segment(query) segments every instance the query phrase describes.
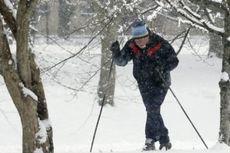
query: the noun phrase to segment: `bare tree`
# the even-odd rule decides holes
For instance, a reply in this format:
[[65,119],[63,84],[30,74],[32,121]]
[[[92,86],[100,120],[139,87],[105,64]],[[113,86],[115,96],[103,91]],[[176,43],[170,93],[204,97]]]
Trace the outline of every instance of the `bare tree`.
[[[6,0],[0,0],[0,14],[2,15],[0,18],[0,56],[1,74],[3,78],[9,93],[15,105],[21,119],[22,128],[23,136],[23,153],[31,153],[37,151],[42,151],[45,153],[53,153],[52,127],[49,122],[49,118],[48,113],[45,95],[42,83],[40,76],[40,71],[34,59],[35,57],[29,44],[30,33],[29,35],[30,18],[33,10],[37,4],[38,0],[19,0],[17,6],[17,10],[14,10],[12,5],[10,1]],[[5,34],[4,21],[10,29],[15,39],[16,43],[16,60],[14,60],[12,55],[12,51],[9,46],[7,35]]]
[[[230,74],[230,22],[230,1],[228,0],[219,1],[205,0],[191,0],[187,1],[194,5],[195,10],[190,7],[186,6],[183,0],[179,0],[175,1],[166,0],[168,4],[175,8],[179,14],[185,18],[184,22],[189,23],[194,26],[196,26],[221,36],[223,45],[223,53],[222,68],[222,72],[223,76],[219,82],[221,103],[220,112],[220,119],[219,142],[221,143],[225,143],[230,146],[230,120],[229,116],[230,112],[230,82],[229,78]],[[204,7],[213,12],[220,13],[223,15],[223,25],[218,27],[218,26],[211,22],[210,22],[209,18],[203,9]],[[212,14],[207,14],[210,15]]]
[[[110,10],[113,6],[113,1],[108,1],[109,3],[108,4],[102,3],[106,1],[100,0],[101,1],[93,0],[91,4],[95,12],[97,12],[96,21],[96,22],[100,23],[101,26],[105,26],[107,27],[102,33],[100,37],[101,41],[101,65],[99,82],[98,87],[98,92],[97,90],[99,100],[98,101],[98,102],[101,106],[103,103],[106,104],[114,105],[113,96],[114,98],[115,82],[115,67],[113,64],[112,68],[112,72],[111,70],[110,72],[112,59],[111,58],[111,51],[109,50],[111,43],[115,40],[116,36],[116,33],[115,28],[112,23],[113,17],[114,16],[110,14]],[[111,73],[110,78],[107,77],[109,77],[109,73]],[[110,20],[110,22],[107,21]]]

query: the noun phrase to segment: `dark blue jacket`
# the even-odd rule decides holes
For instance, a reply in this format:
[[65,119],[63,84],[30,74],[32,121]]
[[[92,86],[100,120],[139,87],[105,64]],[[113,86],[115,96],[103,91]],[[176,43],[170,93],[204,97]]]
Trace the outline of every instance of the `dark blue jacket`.
[[158,35],[154,33],[150,33],[149,36],[149,42],[146,47],[147,48],[142,49],[138,47],[135,43],[133,39],[129,40],[117,55],[113,54],[113,58],[115,63],[120,66],[124,66],[131,60],[133,60],[133,75],[137,81],[140,88],[142,85],[145,89],[147,83],[150,89],[151,87],[152,86],[160,86],[164,84],[165,85],[161,78],[161,77],[158,72],[159,71],[166,82],[168,87],[171,83],[170,71],[174,69],[178,64],[179,61],[173,48],[168,42]]

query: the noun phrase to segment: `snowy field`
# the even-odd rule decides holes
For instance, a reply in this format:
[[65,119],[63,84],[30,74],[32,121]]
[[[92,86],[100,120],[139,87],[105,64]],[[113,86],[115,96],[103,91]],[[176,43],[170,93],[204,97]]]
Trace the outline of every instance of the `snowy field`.
[[[91,141],[100,108],[97,104],[96,94],[99,72],[90,81],[89,79],[99,68],[100,59],[98,46],[96,47],[97,42],[94,42],[92,46],[78,56],[46,72],[49,67],[67,57],[71,56],[71,52],[76,53],[85,43],[79,45],[80,41],[57,41],[62,47],[54,43],[46,44],[41,41],[37,41],[35,48],[37,56],[37,61],[43,70],[42,75],[47,99],[50,118],[54,131],[54,141],[55,153],[89,153]],[[208,41],[206,37],[196,37],[191,40],[194,46],[194,50],[187,44],[178,56],[180,61],[179,66],[172,73],[172,88],[210,149],[207,150],[202,143],[175,100],[170,92],[168,94],[162,108],[162,113],[165,123],[168,128],[173,148],[168,153],[226,153],[230,151],[230,148],[224,145],[217,144],[219,127],[219,90],[218,83],[221,73],[221,60],[217,58],[207,58],[208,45]],[[132,76],[132,62],[127,67],[117,67],[117,76],[115,98],[115,107],[106,106],[103,112],[96,137],[93,152],[136,153],[140,153],[145,140],[144,135],[144,130],[146,114],[136,83]],[[21,153],[21,126],[19,117],[15,108],[3,83],[2,77],[0,80],[0,153]],[[176,50],[179,45],[173,44]]]

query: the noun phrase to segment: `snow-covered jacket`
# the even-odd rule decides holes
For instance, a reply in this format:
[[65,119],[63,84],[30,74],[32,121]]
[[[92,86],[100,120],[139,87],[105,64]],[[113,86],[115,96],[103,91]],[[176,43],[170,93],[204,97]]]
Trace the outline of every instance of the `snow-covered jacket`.
[[128,40],[126,43],[119,53],[118,51],[117,54],[113,54],[113,58],[115,63],[120,66],[124,66],[131,60],[133,60],[133,75],[137,81],[139,85],[139,86],[151,82],[151,84],[158,86],[163,84],[163,82],[158,72],[159,70],[162,75],[162,76],[168,85],[172,84],[171,83],[170,71],[174,69],[178,64],[179,61],[173,48],[168,42],[158,35],[154,33],[150,33],[149,36],[149,42],[146,46],[146,48],[142,49],[138,47],[133,39]]

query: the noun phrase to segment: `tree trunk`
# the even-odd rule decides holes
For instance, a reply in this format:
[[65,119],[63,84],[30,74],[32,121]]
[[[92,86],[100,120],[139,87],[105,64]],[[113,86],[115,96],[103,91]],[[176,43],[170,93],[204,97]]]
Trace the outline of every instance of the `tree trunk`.
[[16,21],[17,26],[16,45],[17,66],[19,76],[23,83],[27,88],[31,88],[31,75],[29,55],[29,49],[28,45],[29,39],[29,23],[30,15],[28,11],[26,1],[23,1],[19,2]]
[[58,12],[59,16],[58,31],[58,36],[63,37],[64,37],[70,33],[70,29],[71,15],[73,14],[74,8],[72,4],[71,4],[69,0],[59,0],[59,7]]
[[[105,31],[104,34],[101,39],[101,53],[102,51],[101,60],[101,65],[99,82],[98,89],[98,95],[99,99],[98,103],[101,105],[102,105],[104,96],[105,96],[104,103],[105,104],[109,104],[113,106],[114,104],[114,100],[113,102],[114,97],[115,85],[115,67],[113,63],[112,68],[112,70],[110,70],[111,68],[111,61],[112,63],[111,56],[111,51],[109,50],[111,43],[114,39],[113,40],[115,33],[110,31],[112,30],[110,29],[109,29]],[[109,74],[110,73],[112,74]]]
[[[50,126],[49,121],[47,108],[44,91],[40,76],[40,71],[34,60],[34,56],[31,52],[29,45],[29,29],[30,19],[31,13],[35,6],[37,1],[35,0],[31,1],[23,0],[19,1],[17,15],[15,22],[13,15],[8,8],[7,10],[3,0],[0,0],[1,4],[0,9],[0,13],[2,14],[5,21],[10,28],[16,40],[16,54],[17,62],[15,63],[12,57],[9,45],[5,33],[3,29],[3,20],[0,16],[0,62],[2,75],[4,79],[7,88],[15,105],[20,117],[22,125],[23,139],[23,153],[32,153],[36,151],[46,153],[53,153],[52,127]],[[8,11],[10,12],[3,12]]]
[[3,77],[9,92],[15,104],[20,116],[22,125],[23,139],[23,153],[30,153],[35,152],[36,148],[40,148],[40,142],[35,140],[39,139],[40,138],[36,138],[36,133],[38,133],[39,129],[38,123],[37,112],[37,103],[33,98],[28,96],[24,98],[24,94],[22,90],[22,86],[17,85],[21,84],[18,77],[14,74],[15,73],[6,69],[8,68],[4,68],[4,73]]
[[[228,79],[221,79],[219,83],[220,89],[221,104],[220,113],[220,124],[219,141],[225,143],[230,146],[230,80]],[[223,38],[223,42],[224,50],[222,66],[222,73],[224,73],[225,72],[228,76],[229,78],[230,74],[230,41],[228,40],[230,35],[230,14],[226,12],[225,17],[225,26],[224,24],[225,32]],[[230,2],[228,2],[229,4],[230,7]]]
[[20,116],[23,129],[23,152],[26,153],[32,152],[34,151],[36,147],[35,136],[38,131],[38,124],[37,115],[36,105],[38,104],[36,102],[32,97],[24,95],[23,90],[25,89],[22,82],[21,82],[17,73],[14,68],[14,64],[9,64],[9,61],[12,61],[12,57],[8,45],[9,47],[6,37],[3,33],[3,29],[1,19],[0,21],[1,23],[0,28],[1,28],[0,32],[1,36],[0,41],[1,43],[0,48],[2,56],[1,65],[2,65],[3,75],[4,80],[7,88],[13,100],[18,111]]
[[32,78],[32,86],[31,90],[37,95],[38,99],[37,110],[37,114],[41,124],[43,123],[45,126],[47,137],[47,141],[43,144],[45,148],[47,148],[48,153],[52,153],[54,152],[53,137],[53,130],[51,125],[49,122],[49,118],[47,105],[46,101],[45,94],[42,82],[40,75],[40,70],[37,65],[34,58],[35,58],[35,55],[31,53],[30,54],[30,63]]
[[[220,58],[224,57],[223,56],[223,50],[224,50],[223,46],[222,37],[214,33],[211,33],[210,31],[209,36],[210,40],[209,41],[209,56],[212,56],[213,54]],[[223,19],[219,17],[216,17],[214,23],[215,21],[215,25],[217,25],[219,27],[223,27]]]
[[49,44],[49,37],[50,33],[49,28],[49,23],[50,9],[48,2],[49,1],[46,1],[44,6],[45,8],[44,7],[45,11],[45,20],[46,18],[45,22],[46,28],[45,26],[46,36],[46,43]]
[[[114,100],[113,102],[114,97],[115,85],[115,65],[113,64],[111,68],[111,64],[112,60],[111,56],[112,56],[110,49],[111,43],[115,40],[116,34],[114,23],[109,22],[106,22],[110,20],[109,12],[108,9],[112,7],[115,2],[113,1],[110,2],[109,6],[103,7],[101,4],[104,4],[103,1],[96,1],[92,1],[92,6],[93,6],[97,13],[97,20],[100,21],[101,27],[106,27],[102,33],[101,36],[101,62],[100,75],[98,87],[98,91],[97,92],[99,100],[98,101],[99,105],[102,105],[103,101],[105,106],[106,103],[107,104],[114,105]],[[98,2],[102,3],[98,5]],[[112,70],[109,69],[113,68],[112,69]]]
[[213,33],[209,33],[209,39],[210,37],[209,44],[209,56],[213,56],[213,54],[218,57],[221,58],[223,57],[223,48],[222,37],[218,35]]

